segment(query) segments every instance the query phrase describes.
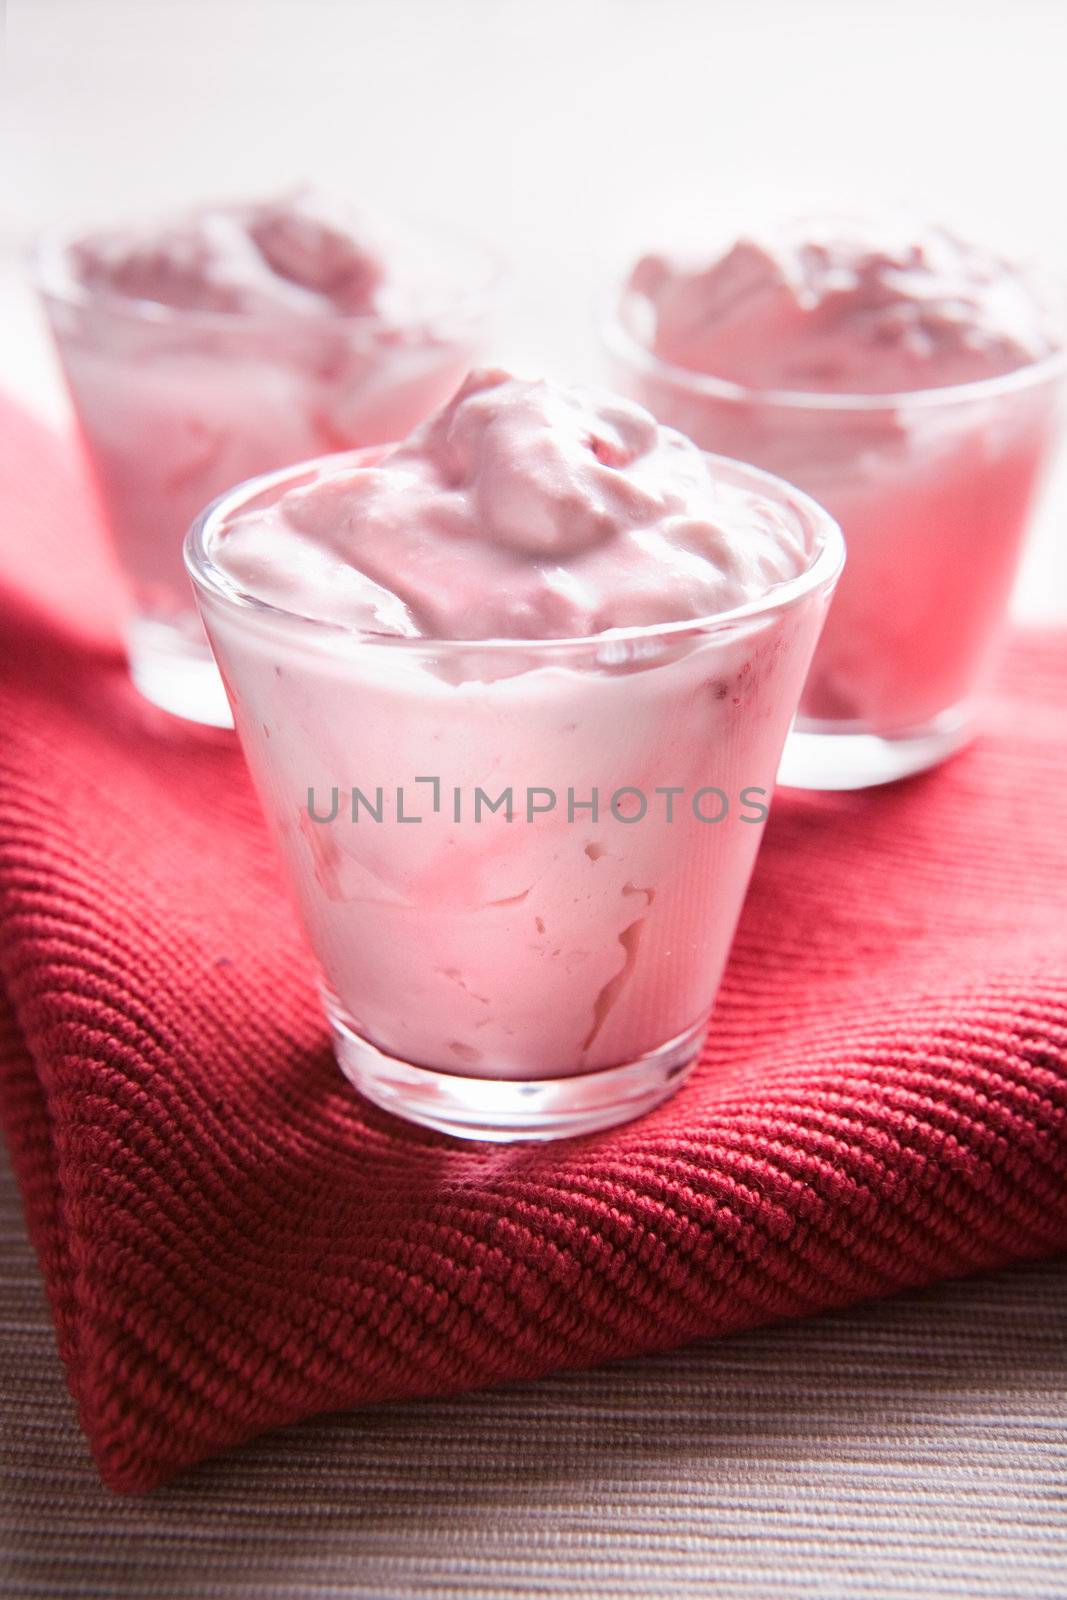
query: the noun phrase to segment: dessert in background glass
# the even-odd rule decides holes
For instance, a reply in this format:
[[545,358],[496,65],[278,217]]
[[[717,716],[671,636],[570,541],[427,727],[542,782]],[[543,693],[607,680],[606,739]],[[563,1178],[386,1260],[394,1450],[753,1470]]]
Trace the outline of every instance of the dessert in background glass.
[[479,249],[442,231],[384,220],[366,227],[342,206],[309,190],[279,199],[206,208],[153,228],[104,231],[42,241],[37,258],[38,280],[130,595],[125,634],[132,678],[148,700],[192,720],[229,726],[229,709],[195,610],[182,560],[182,541],[192,519],[218,492],[253,475],[331,450],[386,442],[402,434],[451,394],[482,351],[497,265]]
[[936,229],[894,222],[802,221],[741,240],[710,261],[690,268],[658,256],[639,261],[605,323],[613,376],[619,388],[706,448],[755,463],[796,483],[828,508],[844,531],[849,562],[817,649],[782,765],[780,781],[812,788],[853,788],[891,780],[936,764],[975,733],[980,701],[1006,611],[1033,499],[1058,437],[1064,367],[1060,320],[1023,272]]
[[342,1070],[367,1097],[402,1116],[460,1136],[499,1140],[554,1137],[609,1126],[651,1108],[680,1084],[700,1047],[756,853],[782,747],[844,552],[836,524],[807,497],[759,470],[710,457],[624,399],[480,372],[400,447],[324,459],[253,481],[220,498],[190,530],[185,556],[233,707],[235,724],[322,972],[324,997]]

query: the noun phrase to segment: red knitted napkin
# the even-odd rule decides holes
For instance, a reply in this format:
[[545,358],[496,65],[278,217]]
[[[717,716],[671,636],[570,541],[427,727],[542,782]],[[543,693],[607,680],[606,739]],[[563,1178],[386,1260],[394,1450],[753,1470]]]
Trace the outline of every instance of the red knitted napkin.
[[138,702],[112,643],[113,587],[71,455],[41,429],[8,413],[0,463],[4,639],[0,692],[0,1101],[74,1394],[102,1476],[117,1489],[144,1489],[209,1453],[316,1410],[462,1389],[625,1356],[1067,1247],[1067,759],[1063,739],[1067,637],[1045,634],[1015,643],[983,740],[939,772],[866,795],[778,797],[702,1066],[676,1098],[634,1125],[549,1147],[464,1146],[401,1124],[359,1101],[334,1066],[302,948],[232,739],[191,732]]

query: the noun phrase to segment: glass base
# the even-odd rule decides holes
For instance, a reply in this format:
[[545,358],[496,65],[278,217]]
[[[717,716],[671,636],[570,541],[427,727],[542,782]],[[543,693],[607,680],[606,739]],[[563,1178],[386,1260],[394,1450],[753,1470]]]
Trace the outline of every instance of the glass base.
[[138,691],[151,703],[172,714],[201,724],[221,728],[233,728],[233,719],[221,679],[205,637],[198,640],[180,626],[155,619],[136,618],[126,628],[126,644],[131,678]]
[[493,1142],[544,1141],[589,1133],[637,1118],[673,1094],[689,1074],[707,1031],[705,1020],[638,1061],[576,1076],[531,1081],[461,1077],[408,1063],[387,1055],[356,1032],[327,997],[337,1060],[346,1077],[363,1096],[394,1115],[458,1138]]
[[802,789],[832,791],[854,790],[888,783],[935,767],[973,738],[974,728],[971,708],[956,707],[921,727],[886,736],[858,731],[846,723],[836,729],[828,723],[805,723],[801,717],[787,739],[777,776],[777,784]]

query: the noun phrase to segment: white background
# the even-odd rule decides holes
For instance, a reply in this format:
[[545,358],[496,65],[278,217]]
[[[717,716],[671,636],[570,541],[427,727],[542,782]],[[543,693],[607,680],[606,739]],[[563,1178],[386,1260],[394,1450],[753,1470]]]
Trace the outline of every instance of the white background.
[[[358,0],[8,0],[6,33],[5,168],[0,184],[0,246],[5,257],[0,382],[55,417],[63,405],[37,324],[13,261],[43,222],[105,221],[169,208],[195,199],[267,192],[310,176],[372,208],[379,206],[458,220],[495,242],[518,265],[496,352],[525,371],[584,378],[600,377],[589,306],[596,291],[630,253],[668,237],[717,233],[750,210],[803,205],[814,197],[846,205],[904,204],[1067,274],[1067,0],[851,0]],[[1016,604],[1027,616],[1067,615],[1067,476],[1061,470],[1032,543]]]

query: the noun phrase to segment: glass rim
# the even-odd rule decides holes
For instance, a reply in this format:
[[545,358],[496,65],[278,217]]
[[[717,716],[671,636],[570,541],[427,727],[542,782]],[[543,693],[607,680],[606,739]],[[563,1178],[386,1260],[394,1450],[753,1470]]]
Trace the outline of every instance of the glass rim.
[[905,408],[938,407],[991,399],[1063,378],[1067,371],[1067,339],[1055,350],[1004,373],[992,377],[929,388],[880,392],[829,391],[759,388],[684,367],[659,356],[628,327],[622,312],[629,295],[636,292],[617,284],[602,301],[598,317],[601,339],[610,354],[623,359],[641,372],[702,397],[804,411],[859,412],[897,411]]
[[477,257],[482,267],[473,284],[454,285],[445,295],[429,293],[412,314],[384,317],[374,312],[298,311],[282,308],[241,311],[177,306],[84,285],[70,267],[70,251],[76,244],[110,231],[107,227],[69,227],[58,224],[41,229],[31,241],[28,256],[34,283],[42,298],[69,306],[102,310],[112,316],[146,326],[234,330],[285,329],[296,331],[332,329],[363,329],[373,332],[419,327],[446,315],[477,315],[498,292],[506,276],[505,257],[478,236],[447,224],[391,213],[382,221],[393,221],[431,240],[450,239]]
[[835,583],[845,562],[845,541],[838,523],[817,501],[782,478],[750,464],[702,451],[706,460],[734,477],[737,486],[770,493],[800,514],[814,539],[810,560],[804,570],[744,604],[704,616],[546,639],[520,638],[457,639],[379,633],[347,623],[322,619],[270,602],[240,586],[214,562],[207,543],[218,524],[245,503],[297,479],[311,480],[319,474],[377,463],[397,445],[389,444],[319,456],[245,480],[216,497],[193,521],[183,541],[183,560],[195,590],[227,604],[232,611],[298,625],[317,635],[354,640],[369,647],[410,652],[459,654],[560,653],[577,650],[604,650],[616,646],[725,631],[790,608],[815,591]]

